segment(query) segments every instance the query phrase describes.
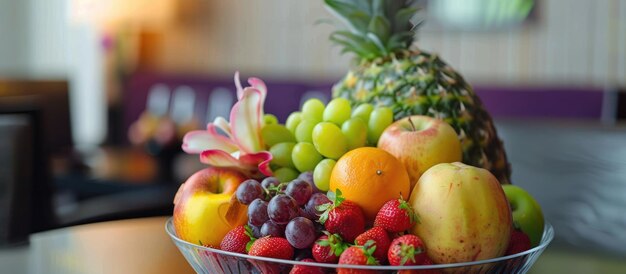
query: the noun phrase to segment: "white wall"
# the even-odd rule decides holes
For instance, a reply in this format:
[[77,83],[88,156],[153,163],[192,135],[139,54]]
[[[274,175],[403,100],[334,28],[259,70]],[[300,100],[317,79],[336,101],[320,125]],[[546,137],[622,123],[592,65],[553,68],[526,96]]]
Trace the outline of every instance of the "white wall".
[[68,1],[64,0],[22,0],[28,8],[28,15],[24,17],[29,21],[26,31],[30,41],[26,47],[28,51],[28,73],[31,77],[40,78],[66,78],[68,75],[68,54],[71,54],[67,50],[69,39],[69,32],[67,16],[68,5]]
[[19,75],[23,74],[27,71],[28,63],[27,59],[28,51],[26,47],[28,44],[28,36],[27,34],[28,22],[26,14],[28,13],[27,7],[23,2],[10,0],[0,0],[0,76],[6,76]]
[[66,16],[66,0],[0,0],[0,76],[11,76],[31,78],[64,78],[68,75],[66,52],[68,30]]
[[88,148],[98,144],[103,140],[106,133],[106,106],[104,92],[104,75],[99,31],[91,25],[78,22],[70,22],[68,15],[70,0],[0,0],[0,77],[32,79],[64,79],[70,81],[70,99],[71,117],[74,141],[81,148]]

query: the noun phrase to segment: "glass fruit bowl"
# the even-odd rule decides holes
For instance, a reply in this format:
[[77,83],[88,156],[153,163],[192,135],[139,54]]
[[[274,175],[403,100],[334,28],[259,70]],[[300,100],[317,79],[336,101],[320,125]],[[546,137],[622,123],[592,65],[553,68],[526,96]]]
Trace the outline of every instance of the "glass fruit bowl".
[[340,269],[371,270],[366,273],[526,273],[553,239],[554,235],[554,229],[550,224],[546,223],[541,241],[538,246],[526,251],[517,254],[486,260],[462,263],[421,266],[366,266],[344,265],[304,262],[260,257],[224,251],[217,249],[205,247],[187,242],[177,237],[174,228],[171,217],[165,224],[165,230],[190,264],[197,273],[261,273],[265,274],[288,273],[296,265],[316,266],[322,269],[327,273],[333,273]]

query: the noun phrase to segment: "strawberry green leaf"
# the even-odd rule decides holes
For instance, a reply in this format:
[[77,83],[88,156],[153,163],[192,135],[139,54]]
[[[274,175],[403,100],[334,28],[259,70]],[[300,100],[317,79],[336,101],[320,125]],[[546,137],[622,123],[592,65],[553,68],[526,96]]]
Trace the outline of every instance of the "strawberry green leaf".
[[401,244],[401,248],[400,252],[401,262],[400,264],[403,265],[410,260],[413,263],[415,263],[415,256],[423,252],[421,248],[417,248],[412,245],[404,244],[405,243]]
[[373,254],[376,249],[376,246],[374,245],[371,247],[367,249],[369,250],[367,250],[369,254]]
[[336,189],[336,192],[328,191],[327,193],[327,197],[333,202],[321,205],[316,206],[317,211],[322,211],[324,212],[320,215],[319,222],[323,225],[327,220],[331,211],[335,208],[340,207],[341,203],[346,199],[342,197],[340,189]]
[[335,193],[334,192],[329,190],[326,195],[327,197],[330,201],[334,201],[335,197]]
[[367,260],[367,265],[378,265],[379,263],[373,256],[374,253],[376,249],[376,244],[374,240],[368,240],[363,246],[362,248],[365,256],[366,256]]
[[[319,218],[319,222],[323,225],[328,220],[330,211],[332,210],[332,206],[329,205],[331,204],[324,204],[317,207],[322,207],[328,205],[330,206],[326,208],[320,216]],[[318,209],[318,210],[322,211],[319,209]]]
[[332,207],[332,203],[326,203],[324,204],[323,204],[316,206],[316,210],[319,211],[325,211],[331,208]]
[[369,265],[377,265],[379,264],[378,260],[374,257],[373,256],[369,256],[368,255],[366,264]]
[[250,238],[254,238],[253,233],[253,232],[250,226],[246,224],[245,226],[244,224],[245,234],[246,235]]
[[320,205],[316,206],[316,210],[319,211],[323,212],[322,213],[319,218],[319,222],[322,224],[324,224],[327,220],[329,216],[331,210],[334,209],[334,205],[331,203],[327,203]]
[[250,252],[249,251],[253,243],[257,240],[253,235],[253,234],[252,230],[250,226],[246,224],[245,226],[244,224],[245,233],[250,239],[246,244],[246,252]]
[[289,184],[286,182],[284,182],[277,185],[271,185],[271,186],[267,188],[268,192],[273,192],[277,194],[284,194],[284,191],[285,187]]
[[328,192],[330,193],[326,196],[332,201],[335,208],[340,206],[341,204],[345,199],[342,195],[342,191],[341,193],[340,189],[336,189],[335,193],[334,193],[331,191]]
[[412,206],[409,205],[401,196],[398,200],[400,204],[399,205],[399,209],[402,209],[408,216],[410,220],[410,223],[413,224],[417,223],[418,225],[420,222],[419,217],[415,212]]
[[321,240],[317,242],[318,245],[326,247],[324,246],[330,246],[330,242],[327,240]]
[[349,245],[345,243],[338,243],[331,247],[331,252],[334,252],[334,255],[338,257],[349,247]]
[[253,245],[256,240],[256,239],[254,240],[250,240],[246,245],[246,252],[249,252],[251,248],[252,244]]
[[335,254],[333,255],[338,256],[339,256],[349,247],[347,243],[344,242],[340,235],[336,234],[329,234],[329,241],[331,249],[330,252]]

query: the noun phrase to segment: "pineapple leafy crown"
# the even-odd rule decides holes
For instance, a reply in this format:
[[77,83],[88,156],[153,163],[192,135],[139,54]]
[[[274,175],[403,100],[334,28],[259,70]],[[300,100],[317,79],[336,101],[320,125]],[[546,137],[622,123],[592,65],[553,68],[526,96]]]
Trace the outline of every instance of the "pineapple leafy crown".
[[357,55],[361,60],[370,61],[382,57],[386,57],[394,53],[408,49],[414,40],[414,29],[422,23],[413,25],[410,20],[419,9],[414,4],[414,0],[324,0],[326,8],[345,25],[345,29],[337,30],[330,35],[330,40],[343,47],[342,53],[351,52]]

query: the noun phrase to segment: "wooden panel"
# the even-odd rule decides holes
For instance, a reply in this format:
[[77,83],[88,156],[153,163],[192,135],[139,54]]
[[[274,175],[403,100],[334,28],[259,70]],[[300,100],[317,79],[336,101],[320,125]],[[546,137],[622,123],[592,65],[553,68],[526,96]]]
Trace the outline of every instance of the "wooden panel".
[[[583,85],[626,85],[626,2],[618,0],[544,0],[538,2],[538,15],[536,21],[516,29],[490,32],[462,32],[437,29],[427,27],[419,32],[418,45],[424,49],[439,54],[472,82],[539,85],[554,84]],[[318,19],[331,17],[318,1],[269,0],[261,2],[215,1],[203,6],[207,11],[198,13],[208,15],[199,19],[195,28],[181,26],[173,27],[169,32],[173,33],[165,43],[161,68],[166,71],[187,71],[228,76],[236,69],[252,74],[305,79],[336,79],[343,75],[351,57],[350,55],[340,56],[338,47],[332,45],[327,39],[333,27],[313,24]]]
[[[611,31],[593,31],[590,37],[590,53],[591,58],[590,63],[589,80],[604,81],[608,80],[609,72],[609,46],[611,42]],[[594,19],[592,22],[592,30],[600,29],[609,30],[611,16],[607,16],[612,13],[613,0],[601,0],[596,2],[593,8],[593,15]]]
[[619,40],[617,50],[618,48],[618,54],[617,58],[618,62],[618,66],[616,70],[615,82],[619,83],[623,86],[626,86],[626,1],[613,0],[618,3],[618,10],[617,21],[618,29],[616,35]]

